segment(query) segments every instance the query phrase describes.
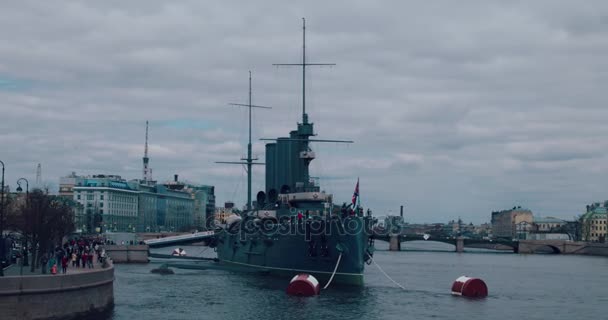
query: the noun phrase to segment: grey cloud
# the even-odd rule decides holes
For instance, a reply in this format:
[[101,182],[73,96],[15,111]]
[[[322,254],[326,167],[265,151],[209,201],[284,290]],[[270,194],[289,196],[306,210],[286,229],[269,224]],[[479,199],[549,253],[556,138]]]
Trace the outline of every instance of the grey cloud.
[[[416,1],[302,3],[225,1],[214,3],[195,1],[105,1],[101,2],[25,1],[6,3],[0,15],[0,79],[17,79],[23,86],[0,85],[0,157],[7,165],[7,182],[23,176],[33,179],[37,162],[42,163],[44,179],[54,181],[73,170],[86,174],[101,172],[119,174],[129,178],[140,177],[144,122],[151,120],[151,165],[158,180],[171,179],[173,172],[191,181],[215,184],[220,203],[226,200],[244,201],[244,174],[240,166],[218,166],[212,162],[237,160],[246,152],[246,111],[225,106],[230,102],[247,102],[247,70],[253,70],[254,103],[272,106],[273,110],[254,112],[254,152],[264,159],[264,146],[257,138],[286,136],[300,118],[300,74],[298,69],[271,67],[272,63],[296,63],[301,57],[300,17],[307,16],[308,61],[338,63],[334,68],[310,68],[307,78],[307,109],[320,137],[356,140],[355,145],[313,144],[319,158],[313,162],[313,175],[319,176],[324,189],[335,194],[338,201],[348,201],[359,175],[364,203],[382,214],[404,202],[411,221],[442,221],[459,216],[477,222],[488,220],[490,211],[521,204],[544,214],[570,217],[579,212],[586,202],[603,200],[601,190],[607,168],[602,139],[608,132],[604,93],[608,67],[604,56],[608,53],[608,5],[603,1],[563,2],[547,1],[474,1],[465,3]],[[263,188],[263,169],[255,168],[254,187]]]

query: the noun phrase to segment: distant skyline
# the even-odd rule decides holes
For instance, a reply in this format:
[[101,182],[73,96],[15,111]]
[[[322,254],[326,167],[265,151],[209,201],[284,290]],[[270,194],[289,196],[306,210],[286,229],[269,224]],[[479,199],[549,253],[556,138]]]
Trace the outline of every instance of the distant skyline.
[[[272,67],[272,63],[298,63],[301,59],[301,17],[307,18],[307,59],[312,62],[336,62],[336,67],[315,67],[307,71],[307,111],[320,139],[354,139],[355,144],[313,144],[317,157],[311,165],[311,175],[319,177],[322,189],[332,193],[338,203],[349,201],[359,176],[361,203],[379,215],[397,213],[404,203],[407,222],[444,222],[461,217],[464,222],[489,222],[490,212],[520,206],[531,209],[536,216],[552,216],[569,219],[584,212],[586,204],[608,200],[608,111],[604,94],[608,76],[608,4],[604,1],[567,2],[563,1],[381,1],[308,1],[304,3],[228,1],[217,2],[136,0],[127,2],[111,0],[100,2],[50,1],[10,1],[0,11],[0,159],[6,164],[6,183],[14,189],[20,176],[35,182],[37,164],[42,163],[43,181],[56,188],[60,177],[70,174],[116,174],[128,179],[141,178],[146,119],[150,121],[149,156],[154,179],[163,182],[178,174],[183,180],[216,186],[217,204],[232,200],[242,207],[246,200],[246,175],[242,167],[213,163],[217,161],[237,161],[247,153],[247,110],[228,106],[230,102],[247,103],[248,70],[253,72],[253,103],[274,108],[254,113],[254,153],[264,161],[264,143],[258,139],[287,136],[301,118],[301,73],[297,69]],[[264,187],[263,166],[254,169],[253,195]]]

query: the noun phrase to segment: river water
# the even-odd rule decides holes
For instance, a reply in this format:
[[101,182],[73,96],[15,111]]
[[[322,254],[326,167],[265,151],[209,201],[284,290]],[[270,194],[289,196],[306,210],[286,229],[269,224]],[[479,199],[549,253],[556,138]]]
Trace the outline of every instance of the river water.
[[[258,319],[527,319],[608,319],[608,257],[597,257],[558,255],[522,255],[484,251],[459,253],[439,251],[453,250],[453,246],[436,243],[407,244],[409,249],[440,250],[434,251],[405,251],[399,252],[377,251],[374,256],[376,262],[386,273],[403,286],[405,291],[388,280],[374,265],[366,266],[365,286],[361,288],[331,286],[319,296],[308,298],[286,296],[285,290],[289,280],[258,275],[234,273],[218,270],[176,270],[174,275],[161,275],[149,273],[159,265],[115,265],[115,306],[110,319]],[[450,291],[453,281],[461,275],[480,277],[489,287],[489,298],[477,300],[451,296]],[[187,248],[190,253],[202,253],[203,247]],[[386,249],[383,243],[377,244],[378,249]],[[203,253],[208,256],[210,250]]]

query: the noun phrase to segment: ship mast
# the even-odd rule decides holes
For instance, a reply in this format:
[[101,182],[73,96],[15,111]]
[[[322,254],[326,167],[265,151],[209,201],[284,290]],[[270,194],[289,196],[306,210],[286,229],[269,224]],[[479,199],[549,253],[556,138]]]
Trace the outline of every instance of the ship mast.
[[[310,181],[309,168],[309,164],[315,157],[309,146],[309,142],[326,142],[353,143],[353,141],[339,140],[326,140],[310,139],[311,136],[315,136],[313,127],[313,123],[309,123],[306,111],[306,66],[334,66],[334,63],[309,63],[306,59],[306,23],[305,18],[302,18],[302,63],[276,64],[272,64],[275,66],[302,66],[302,123],[298,123],[297,130],[290,132],[290,138],[266,139],[260,139],[268,141],[277,141],[276,145],[281,151],[276,151],[279,154],[289,154],[286,159],[281,158],[280,162],[288,162],[291,169],[285,169],[283,164],[267,166],[267,177],[269,172],[273,175],[279,175],[283,180],[279,185],[275,185],[267,180],[267,191],[278,187],[282,188],[281,183],[285,186],[293,188],[296,192],[305,191],[315,191],[319,188]],[[267,147],[267,157],[269,152]],[[275,151],[270,151],[273,155]]]
[[247,158],[241,158],[246,162],[217,162],[215,163],[232,164],[243,164],[247,165],[247,210],[251,210],[252,208],[251,192],[252,186],[252,165],[262,165],[265,163],[253,162],[259,158],[252,158],[252,128],[251,124],[252,112],[252,108],[256,108],[271,109],[271,107],[252,105],[252,82],[251,71],[249,71],[249,95],[248,104],[230,103],[228,105],[236,106],[240,106],[247,107],[249,116],[248,123],[249,124],[248,131],[248,139]]
[[303,32],[302,34],[303,38],[302,55],[302,111],[302,120],[304,124],[308,122],[305,106],[305,80],[306,60],[305,39],[305,33],[306,35],[305,28],[306,30],[305,23],[305,18],[302,18],[303,25],[302,28]]
[[335,63],[306,63],[306,29],[305,18],[302,18],[302,38],[303,42],[302,47],[302,63],[288,64],[272,64],[275,66],[302,66],[302,123],[307,125],[308,121],[308,117],[306,113],[305,83],[306,67],[309,66],[335,66]]

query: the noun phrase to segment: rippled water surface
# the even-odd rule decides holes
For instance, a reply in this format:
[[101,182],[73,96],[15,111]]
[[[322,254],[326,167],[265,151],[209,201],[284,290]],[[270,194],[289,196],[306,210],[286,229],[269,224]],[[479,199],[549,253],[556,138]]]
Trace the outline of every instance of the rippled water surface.
[[[174,275],[161,275],[149,273],[159,265],[116,265],[115,304],[112,319],[349,319],[601,319],[608,319],[608,258],[602,257],[551,255],[521,255],[483,252],[469,253],[406,251],[399,252],[377,251],[374,258],[384,271],[407,289],[398,288],[373,265],[367,266],[365,273],[366,286],[359,288],[332,286],[315,298],[287,297],[285,290],[289,280],[257,275],[232,273],[218,270],[176,270]],[[461,275],[479,277],[487,283],[490,296],[482,301],[450,296],[452,282]],[[451,249],[435,243],[430,248]],[[190,248],[189,252],[196,253],[201,248]],[[429,249],[429,244],[423,243],[420,248]]]

